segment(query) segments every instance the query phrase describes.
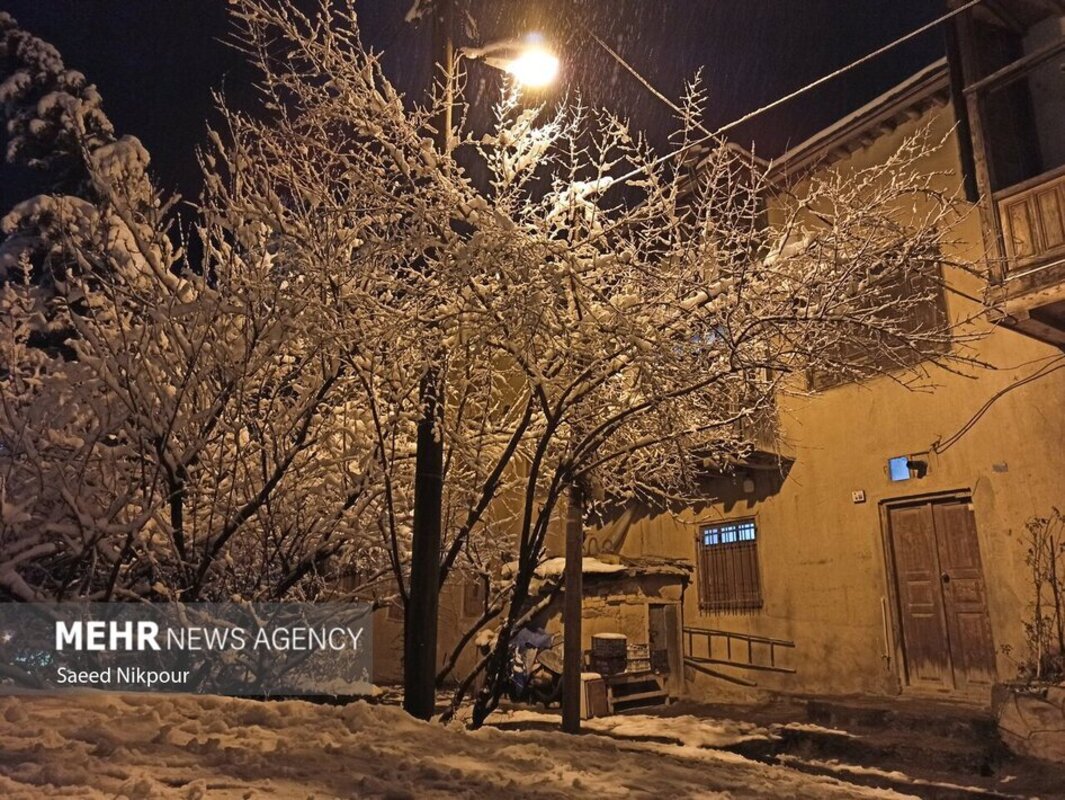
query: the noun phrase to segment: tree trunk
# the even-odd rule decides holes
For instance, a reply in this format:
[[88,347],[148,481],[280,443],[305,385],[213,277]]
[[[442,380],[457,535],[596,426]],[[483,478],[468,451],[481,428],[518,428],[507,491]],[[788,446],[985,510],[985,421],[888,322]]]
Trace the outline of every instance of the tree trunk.
[[562,731],[569,733],[579,733],[581,728],[580,707],[582,660],[582,635],[581,630],[583,590],[583,514],[584,510],[583,493],[578,481],[570,486],[566,525],[563,624],[564,630],[562,696]]

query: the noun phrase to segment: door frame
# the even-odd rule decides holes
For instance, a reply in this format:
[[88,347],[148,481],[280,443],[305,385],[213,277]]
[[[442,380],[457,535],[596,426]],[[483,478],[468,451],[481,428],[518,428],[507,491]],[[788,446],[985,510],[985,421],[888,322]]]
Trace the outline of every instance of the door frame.
[[676,664],[670,664],[670,671],[666,683],[672,694],[678,696],[683,692],[685,685],[684,642],[683,634],[684,626],[684,604],[682,599],[674,600],[657,597],[648,597],[645,606],[645,625],[649,646],[651,641],[651,607],[656,606],[666,607],[673,606],[676,610],[677,623],[672,650],[676,657]]
[[[892,660],[892,669],[899,693],[932,696],[943,699],[968,700],[970,695],[956,690],[948,693],[944,693],[913,686],[909,683],[902,627],[902,619],[889,512],[896,508],[918,505],[923,505],[952,500],[972,504],[972,491],[968,489],[932,492],[883,499],[878,504],[881,532],[881,544],[885,567],[885,578],[890,618],[891,643],[889,656]],[[985,588],[988,584],[978,526],[974,528],[980,555],[981,571]],[[992,658],[994,658],[994,641],[992,628]],[[990,626],[990,609],[985,608]]]

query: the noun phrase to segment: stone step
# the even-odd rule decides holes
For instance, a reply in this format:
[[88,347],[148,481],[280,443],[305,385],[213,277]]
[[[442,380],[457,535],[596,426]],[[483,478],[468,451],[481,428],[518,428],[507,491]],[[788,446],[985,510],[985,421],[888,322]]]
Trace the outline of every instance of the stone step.
[[914,732],[889,731],[859,734],[845,732],[819,731],[784,725],[771,728],[778,738],[777,747],[779,751],[863,763],[890,763],[908,767],[924,767],[931,770],[983,777],[993,774],[996,764],[1006,754],[993,740],[969,741],[932,737]]
[[615,712],[622,710],[631,710],[637,708],[645,708],[649,706],[664,705],[668,703],[669,695],[667,691],[659,689],[650,691],[633,693],[612,697],[612,706]]
[[[1040,765],[1018,760],[993,739],[976,741],[955,739],[915,729],[905,731],[896,729],[852,731],[826,729],[807,724],[769,724],[773,739],[742,742],[725,748],[751,759],[833,777],[860,785],[891,789],[925,798],[952,800],[956,798],[1010,798],[1034,795],[1046,798],[1045,787],[1055,782],[1053,775],[1039,775]],[[1008,775],[1009,784],[1001,783]]]
[[[995,720],[989,711],[975,707],[907,697],[886,699],[861,696],[827,697],[780,695],[768,702],[745,706],[681,701],[659,712],[664,716],[685,715],[715,719],[745,720],[767,729],[775,736],[772,740],[749,742],[727,748],[747,757],[778,764],[791,757],[814,763],[863,764],[889,774],[897,771],[933,786],[924,790],[927,796],[949,796],[950,792],[1009,797],[1065,798],[1065,759],[1053,762],[1019,756],[1009,751],[999,738]],[[943,784],[952,784],[963,788],[944,788]]]
[[970,786],[945,780],[939,780],[916,778],[900,772],[875,769],[842,762],[828,762],[804,759],[797,756],[782,755],[766,763],[775,763],[810,774],[820,775],[863,787],[895,791],[901,794],[919,797],[925,800],[1028,800],[1024,796],[1007,793],[981,786]]
[[901,731],[908,732],[919,731],[928,735],[946,737],[956,741],[987,742],[997,737],[995,720],[991,713],[982,709],[942,703],[902,703],[882,704],[815,699],[808,699],[805,703],[807,720],[828,727],[850,730]]

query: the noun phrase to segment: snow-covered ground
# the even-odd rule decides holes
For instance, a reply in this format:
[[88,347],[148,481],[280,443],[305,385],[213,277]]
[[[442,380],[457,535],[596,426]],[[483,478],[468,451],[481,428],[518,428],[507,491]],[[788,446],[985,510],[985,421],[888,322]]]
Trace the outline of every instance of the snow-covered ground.
[[[736,720],[703,718],[687,715],[669,717],[641,714],[626,714],[585,720],[583,726],[586,730],[620,739],[653,740],[696,747],[719,748],[753,740],[774,738],[775,734],[769,729],[751,723]],[[531,723],[549,724],[557,728],[560,724],[560,713],[521,709],[498,711],[490,717],[489,722],[496,725]]]
[[778,767],[767,766],[730,753],[696,746],[739,736],[761,735],[753,729],[731,730],[689,718],[678,724],[693,738],[683,745],[611,737],[649,734],[653,726],[645,720],[597,720],[596,727],[612,735],[567,736],[559,733],[489,729],[473,732],[415,721],[395,707],[357,703],[337,708],[294,701],[269,703],[205,696],[65,695],[48,697],[0,697],[0,796],[7,798],[181,798],[185,800],[375,798],[638,798],[664,796],[683,798],[900,798],[900,794],[863,788]]

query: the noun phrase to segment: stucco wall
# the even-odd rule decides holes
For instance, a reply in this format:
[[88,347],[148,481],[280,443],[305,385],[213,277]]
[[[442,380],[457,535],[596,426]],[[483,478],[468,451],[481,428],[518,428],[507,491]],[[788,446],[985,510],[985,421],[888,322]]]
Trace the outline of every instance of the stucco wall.
[[[898,691],[900,673],[891,642],[885,642],[885,609],[889,576],[884,550],[880,508],[884,500],[943,491],[970,490],[987,586],[989,612],[995,646],[1023,647],[1021,621],[1028,599],[1021,534],[1026,519],[1065,501],[1065,369],[1007,392],[945,453],[931,454],[926,477],[892,484],[885,469],[889,457],[927,451],[967,424],[988,400],[1033,372],[1061,351],[1005,329],[993,330],[984,319],[975,328],[986,335],[968,353],[996,369],[969,368],[965,377],[932,367],[933,392],[911,392],[889,378],[831,388],[813,396],[782,399],[782,430],[797,459],[785,478],[760,473],[755,492],[745,495],[737,482],[728,482],[707,494],[732,498],[683,514],[684,523],[665,515],[638,520],[628,536],[623,554],[694,558],[697,523],[753,516],[758,524],[758,545],[764,605],[760,612],[711,616],[700,612],[694,584],[685,595],[684,623],[795,640],[796,649],[788,655],[797,674],[735,672],[758,681],[759,689],[824,693],[892,693]],[[851,156],[840,169],[881,161],[926,119],[911,122]],[[960,220],[951,234],[961,244],[944,254],[978,259],[983,251],[976,211]],[[960,172],[957,144],[953,138],[927,160],[927,169]],[[693,675],[688,691],[702,697],[723,697],[737,692],[724,682]],[[974,297],[983,294],[978,278],[947,269],[945,276],[950,286]],[[947,295],[948,311],[955,320],[970,317],[978,308],[963,296],[952,292]],[[934,136],[947,135],[954,123],[950,109],[938,109],[932,122]],[[999,653],[999,677],[1011,677],[1014,667]],[[850,493],[864,490],[866,502],[854,504]]]
[[[390,618],[388,609],[382,608],[374,613],[373,640],[374,681],[378,684],[401,683],[403,678],[403,620]],[[446,582],[439,598],[437,664],[441,668],[464,632],[476,622],[479,616],[465,615],[463,607],[463,578],[457,577]],[[476,649],[472,644],[463,649],[449,682],[462,680],[475,665],[477,657]]]

